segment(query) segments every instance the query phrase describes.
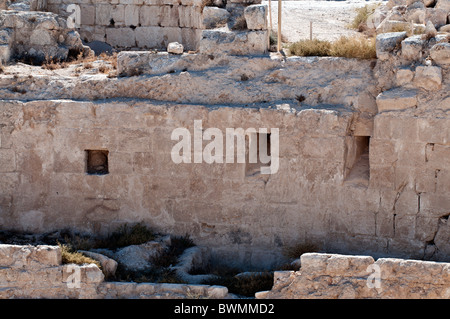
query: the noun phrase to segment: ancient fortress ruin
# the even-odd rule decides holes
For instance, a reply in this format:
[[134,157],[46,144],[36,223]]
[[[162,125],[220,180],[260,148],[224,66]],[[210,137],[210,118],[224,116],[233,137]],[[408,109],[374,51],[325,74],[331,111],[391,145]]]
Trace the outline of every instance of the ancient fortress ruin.
[[[0,141],[0,228],[37,234],[67,228],[84,233],[105,234],[124,223],[144,223],[167,234],[188,234],[197,244],[209,248],[213,257],[249,267],[269,268],[281,258],[283,248],[301,243],[314,245],[327,254],[308,254],[301,259],[309,275],[324,272],[338,276],[350,269],[356,281],[373,261],[397,269],[406,265],[393,258],[416,259],[407,265],[418,276],[413,285],[434,288],[416,297],[449,297],[450,227],[450,1],[389,0],[378,12],[376,59],[288,56],[270,50],[267,6],[259,0],[202,1],[198,0],[33,0],[22,2],[0,1]],[[264,175],[263,162],[249,163],[250,143],[245,144],[246,161],[238,161],[233,148],[232,162],[196,160],[214,139],[204,135],[212,128],[222,133],[220,146],[227,150],[226,131],[230,128],[255,129],[245,141],[266,141],[268,155],[278,154],[276,172]],[[317,296],[358,298],[408,296],[407,292],[394,288],[380,296],[362,286],[350,293],[347,286],[321,293],[296,272],[277,275],[274,290],[258,297],[308,297],[315,292]],[[111,65],[117,63],[117,72],[99,72],[100,64],[95,58],[88,69],[43,69],[42,63],[58,63],[74,57],[93,58],[92,43],[106,45],[119,50]],[[46,265],[61,276],[59,255],[50,248],[40,249],[44,262],[32,248],[18,264],[8,258],[16,248],[8,248],[1,265],[13,269],[34,263]],[[85,291],[87,297],[125,296],[89,267],[84,270],[91,292]],[[177,128],[185,128],[193,136],[190,160],[173,162],[173,149],[179,139],[172,134]],[[168,287],[133,285],[133,294],[163,291]],[[216,287],[203,287],[202,294],[223,298],[227,293]],[[329,254],[366,255],[368,260]],[[43,296],[44,290],[19,296]],[[194,146],[196,131],[204,138]],[[182,286],[182,295],[196,287]],[[408,31],[387,32],[401,26]],[[421,277],[429,269],[435,275]],[[66,296],[83,297],[68,291]]]

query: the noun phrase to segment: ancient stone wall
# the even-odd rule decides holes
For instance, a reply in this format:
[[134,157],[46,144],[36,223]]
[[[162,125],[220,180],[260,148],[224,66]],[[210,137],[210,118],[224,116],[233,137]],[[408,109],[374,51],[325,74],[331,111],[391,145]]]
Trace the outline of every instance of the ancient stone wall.
[[[186,50],[199,50],[203,30],[225,27],[229,31],[214,31],[230,37],[235,37],[234,30],[244,30],[252,36],[259,33],[249,30],[267,30],[267,13],[265,9],[259,15],[263,17],[261,22],[250,17],[246,20],[244,13],[245,8],[250,5],[260,3],[260,1],[230,1],[226,4],[219,1],[215,3],[202,0],[136,0],[132,1],[128,0],[112,1],[108,0],[96,1],[48,0],[47,9],[64,17],[71,16],[74,9],[69,5],[79,5],[80,19],[77,26],[83,40],[87,42],[96,41],[106,42],[114,47],[160,49],[166,49],[169,42],[180,42]],[[258,39],[267,45],[268,35],[265,31]],[[249,15],[254,17],[258,12]]]
[[388,258],[381,258],[375,261],[371,256],[352,256],[329,254],[306,253],[301,256],[301,269],[296,272],[276,272],[274,276],[274,286],[270,291],[257,293],[256,298],[307,299],[355,299],[450,299],[450,263],[444,263]]
[[140,283],[124,282],[105,282],[103,272],[94,264],[77,265],[73,264],[61,264],[61,249],[57,246],[40,246],[0,245],[0,298],[4,299],[11,298],[40,298],[61,299],[72,298],[76,299],[129,298],[134,299],[139,298],[143,299],[186,298],[228,298],[228,291],[226,287],[205,285]]

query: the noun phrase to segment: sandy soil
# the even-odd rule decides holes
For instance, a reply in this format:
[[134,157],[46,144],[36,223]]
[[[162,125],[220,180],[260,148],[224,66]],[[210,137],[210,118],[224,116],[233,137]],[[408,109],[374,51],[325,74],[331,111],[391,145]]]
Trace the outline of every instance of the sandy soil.
[[[312,21],[313,37],[322,40],[334,40],[343,35],[348,36],[354,36],[358,34],[346,26],[351,23],[356,14],[354,9],[370,4],[384,2],[379,0],[371,0],[367,1],[363,0],[333,1],[288,1],[282,0],[282,35],[290,42],[294,42],[303,39],[308,39],[310,36],[310,21]],[[271,0],[272,29],[277,30],[278,0]],[[268,5],[268,1],[261,2]]]

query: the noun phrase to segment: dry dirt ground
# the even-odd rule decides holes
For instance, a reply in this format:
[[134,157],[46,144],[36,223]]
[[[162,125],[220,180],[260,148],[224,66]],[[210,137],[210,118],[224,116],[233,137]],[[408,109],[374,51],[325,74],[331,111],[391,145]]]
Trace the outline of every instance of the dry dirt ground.
[[[310,36],[310,21],[312,21],[313,37],[322,40],[334,40],[343,35],[348,36],[354,36],[358,33],[348,28],[348,26],[352,21],[356,14],[355,9],[369,4],[380,3],[386,3],[386,1],[374,0],[323,1],[312,1],[292,0],[290,1],[282,0],[282,33],[288,42],[294,42],[303,39],[308,39]],[[277,30],[278,8],[278,1],[272,0],[271,3],[272,29]],[[263,1],[263,4],[269,4],[269,1]]]

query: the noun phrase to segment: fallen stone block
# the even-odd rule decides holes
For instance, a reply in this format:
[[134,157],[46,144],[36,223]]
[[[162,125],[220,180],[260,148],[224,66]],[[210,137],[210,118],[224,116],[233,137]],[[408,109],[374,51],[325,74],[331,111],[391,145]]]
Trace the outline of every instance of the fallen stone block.
[[203,24],[206,29],[212,29],[226,26],[229,16],[230,18],[230,14],[226,9],[222,9],[217,7],[208,7],[208,6],[203,9]]
[[450,10],[450,0],[437,0],[435,7],[436,9],[440,9],[449,12]]
[[183,45],[177,42],[172,42],[168,44],[167,51],[168,53],[177,54],[182,54],[184,49]]
[[423,46],[425,41],[423,40],[421,35],[416,35],[407,38],[401,42],[402,53],[402,57],[408,60],[419,60],[422,58],[422,54]]
[[446,66],[450,65],[450,43],[438,43],[431,48],[430,53],[431,57],[435,63],[442,66]]
[[438,28],[447,24],[447,20],[448,10],[447,11],[439,8],[426,8],[426,12],[425,19],[427,21],[431,21],[437,29]]
[[407,32],[394,32],[390,33],[386,33],[377,35],[376,40],[376,52],[378,59],[383,60],[387,60],[392,52],[396,49],[407,36]]
[[436,90],[440,89],[442,84],[442,71],[440,67],[434,66],[417,66],[414,79],[414,85],[417,87],[422,88],[429,91]]
[[253,30],[266,30],[267,28],[267,6],[265,5],[251,5],[247,7],[246,7],[244,11],[244,15],[246,20],[247,26],[248,29]]
[[417,105],[417,94],[416,90],[399,88],[395,88],[381,93],[377,96],[376,100],[379,112],[388,111],[392,111],[401,110],[409,108],[416,107]]
[[399,69],[396,74],[396,82],[398,86],[402,86],[407,85],[411,83],[414,77],[414,73],[411,69],[407,68],[405,69]]

